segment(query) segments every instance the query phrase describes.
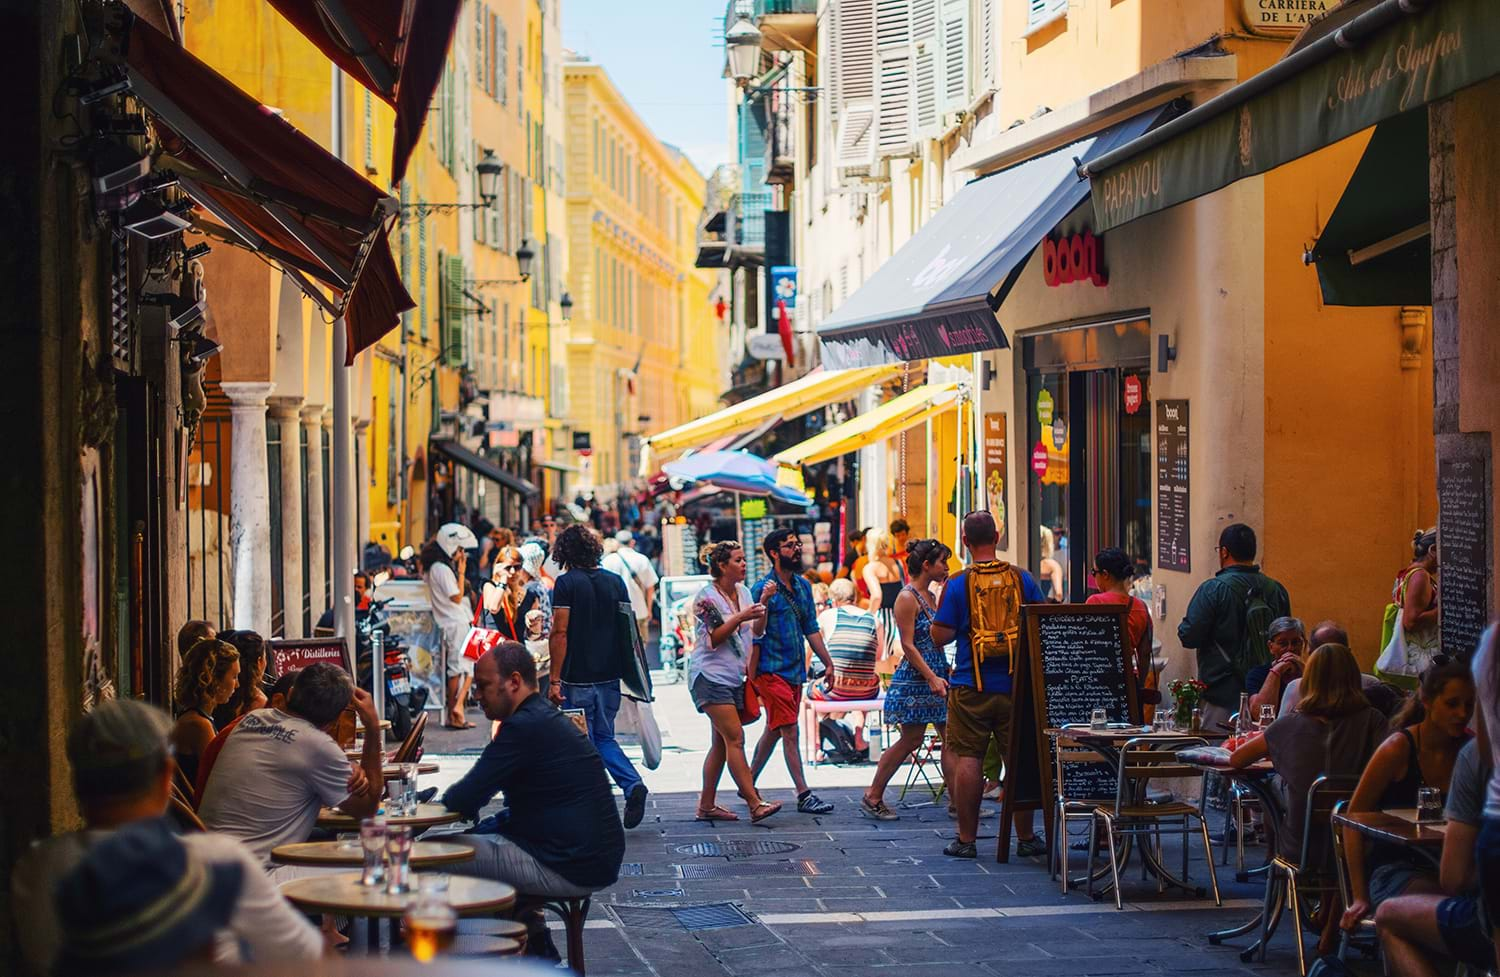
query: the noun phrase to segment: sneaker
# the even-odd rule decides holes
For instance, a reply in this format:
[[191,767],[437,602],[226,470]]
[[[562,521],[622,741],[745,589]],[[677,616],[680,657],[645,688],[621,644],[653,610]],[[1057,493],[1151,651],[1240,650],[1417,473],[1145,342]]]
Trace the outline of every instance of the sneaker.
[[974,842],[966,843],[956,839],[943,849],[943,854],[950,857],[968,859],[977,859],[977,848]]
[[899,820],[900,816],[891,810],[883,800],[872,803],[866,798],[861,797],[861,811],[865,816],[876,820],[885,821]]
[[625,828],[632,829],[638,826],[643,820],[648,790],[642,782],[633,787],[626,797],[623,818],[623,824]]
[[1045,855],[1047,851],[1046,843],[1038,837],[1033,836],[1032,838],[1018,840],[1016,851],[1017,857],[1033,857]]
[[820,815],[832,813],[835,808],[833,804],[822,800],[810,791],[798,798],[797,809],[800,813]]

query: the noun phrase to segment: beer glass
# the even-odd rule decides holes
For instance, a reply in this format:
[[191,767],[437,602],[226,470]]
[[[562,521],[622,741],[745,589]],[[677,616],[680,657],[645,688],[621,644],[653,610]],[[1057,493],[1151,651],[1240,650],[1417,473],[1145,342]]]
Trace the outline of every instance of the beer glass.
[[414,958],[426,964],[450,947],[456,935],[457,915],[448,900],[448,877],[444,875],[424,875],[419,878],[418,896],[406,910],[403,917],[406,940]]

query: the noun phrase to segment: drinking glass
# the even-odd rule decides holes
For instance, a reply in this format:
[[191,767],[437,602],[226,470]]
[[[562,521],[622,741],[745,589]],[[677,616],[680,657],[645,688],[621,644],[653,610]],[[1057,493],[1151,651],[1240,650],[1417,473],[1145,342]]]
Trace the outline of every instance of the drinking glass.
[[383,860],[387,837],[387,826],[382,818],[372,817],[361,820],[359,836],[364,855],[363,868],[360,884],[366,886],[378,886],[386,879]]
[[1441,792],[1438,788],[1422,786],[1417,789],[1417,823],[1426,823],[1441,822],[1443,818],[1443,810]]
[[449,881],[447,875],[424,875],[419,878],[418,896],[406,910],[403,919],[407,942],[415,959],[424,963],[429,962],[450,947],[456,935],[457,916],[448,899]]
[[1269,704],[1262,704],[1259,708],[1258,726],[1263,730],[1267,728],[1274,722],[1275,716],[1275,707]]
[[388,864],[386,874],[386,893],[394,895],[409,892],[409,858],[412,846],[412,838],[411,827],[404,825],[389,825],[386,830],[386,843],[385,850]]
[[402,763],[400,767],[403,785],[403,812],[409,815],[416,813],[417,803],[416,797],[418,792],[418,763]]
[[1154,715],[1154,729],[1158,732],[1175,732],[1175,716],[1172,710],[1158,707]]
[[1108,724],[1108,714],[1105,708],[1099,707],[1093,709],[1091,713],[1090,724],[1091,728],[1097,730],[1106,729]]

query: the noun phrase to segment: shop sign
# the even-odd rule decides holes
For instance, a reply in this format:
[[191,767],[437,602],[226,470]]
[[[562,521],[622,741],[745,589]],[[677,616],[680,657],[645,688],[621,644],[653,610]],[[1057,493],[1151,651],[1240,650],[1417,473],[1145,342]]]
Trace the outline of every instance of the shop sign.
[[1247,29],[1256,34],[1277,35],[1289,35],[1296,34],[1313,21],[1321,17],[1331,9],[1338,5],[1339,0],[1241,0],[1242,19]]
[[781,337],[778,333],[756,332],[747,337],[746,347],[748,354],[753,358],[758,360],[775,361],[785,360],[785,353]]
[[572,434],[572,446],[573,450],[583,452],[591,450],[591,437],[590,432],[584,431],[574,431]]
[[773,266],[769,271],[773,302],[784,302],[788,309],[796,309],[798,290],[798,269],[794,266]]
[[1124,385],[1124,404],[1125,412],[1129,415],[1135,415],[1139,410],[1143,401],[1142,385],[1139,376],[1133,374],[1125,376]]
[[984,414],[983,442],[985,505],[995,518],[999,535],[999,549],[1008,549],[1008,450],[1007,415],[1003,412]]
[[1098,288],[1108,285],[1108,276],[1105,268],[1103,239],[1085,230],[1083,233],[1054,239],[1050,236],[1043,241],[1043,274],[1046,283],[1050,288],[1076,282],[1089,281]]
[[1041,428],[1051,427],[1054,411],[1054,402],[1050,391],[1042,389],[1037,396],[1036,409],[1037,418]]
[[1067,427],[1065,418],[1059,416],[1055,418],[1051,428],[1051,432],[1054,446],[1059,451],[1063,450],[1067,442]]
[[1031,468],[1035,475],[1040,478],[1046,474],[1049,462],[1048,450],[1044,442],[1039,440],[1034,446],[1031,455]]
[[271,639],[270,663],[276,675],[282,675],[293,669],[301,669],[317,663],[330,663],[347,672],[350,668],[346,643],[341,636],[309,639]]
[[768,509],[766,498],[743,498],[740,504],[740,516],[745,519],[760,519],[766,516]]

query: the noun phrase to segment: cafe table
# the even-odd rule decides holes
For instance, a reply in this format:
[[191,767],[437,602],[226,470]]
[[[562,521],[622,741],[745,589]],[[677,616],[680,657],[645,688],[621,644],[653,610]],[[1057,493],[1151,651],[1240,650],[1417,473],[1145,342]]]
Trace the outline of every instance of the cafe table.
[[[435,762],[425,761],[416,763],[418,775],[434,774],[440,770],[440,765]],[[400,765],[388,762],[383,768],[383,776],[385,780],[399,779],[401,775]]]
[[1419,822],[1414,808],[1363,812],[1342,812],[1334,816],[1335,823],[1349,827],[1373,840],[1399,846],[1416,852],[1432,860],[1435,867],[1441,859],[1441,848],[1446,835],[1446,821]]
[[[1194,762],[1189,764],[1204,772],[1217,774],[1244,788],[1260,804],[1267,838],[1267,866],[1271,856],[1275,853],[1279,834],[1287,829],[1285,806],[1273,780],[1274,767],[1267,758],[1245,767],[1236,768],[1224,763]],[[1263,905],[1247,923],[1210,933],[1206,936],[1211,944],[1218,945],[1227,940],[1245,935],[1258,929],[1266,912]],[[1273,934],[1282,912],[1282,891],[1278,886],[1276,905],[1272,906],[1273,922],[1269,932]],[[1252,946],[1241,952],[1241,960],[1249,961],[1259,950],[1260,943],[1258,939]],[[1243,874],[1238,881],[1245,881],[1249,874],[1266,871],[1264,866]],[[1227,835],[1223,843],[1228,844]]]
[[[271,860],[281,864],[322,867],[363,868],[363,848],[358,840],[350,842],[336,841],[320,841],[288,844],[275,847],[271,853]],[[412,869],[424,869],[450,865],[472,860],[476,854],[470,845],[446,841],[419,841],[414,842],[409,857]]]
[[[385,820],[388,825],[405,825],[418,829],[453,823],[461,819],[461,814],[450,811],[440,803],[424,803],[417,805],[415,814],[399,815],[386,815]],[[359,831],[360,820],[335,809],[325,807],[319,814],[316,824],[319,828],[335,831]]]
[[[307,914],[332,914],[368,921],[369,946],[373,949],[379,946],[379,924],[381,920],[399,919],[417,896],[424,873],[412,873],[410,891],[396,895],[388,894],[383,885],[368,886],[360,884],[361,872],[351,872],[311,876],[290,880],[280,886],[281,895]],[[460,875],[448,876],[447,901],[459,917],[498,915],[512,908],[516,899],[516,890],[510,885],[492,880]]]

